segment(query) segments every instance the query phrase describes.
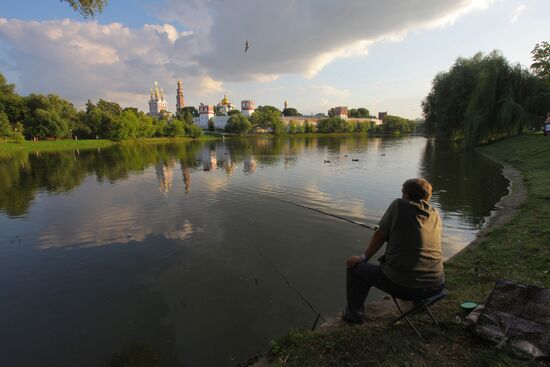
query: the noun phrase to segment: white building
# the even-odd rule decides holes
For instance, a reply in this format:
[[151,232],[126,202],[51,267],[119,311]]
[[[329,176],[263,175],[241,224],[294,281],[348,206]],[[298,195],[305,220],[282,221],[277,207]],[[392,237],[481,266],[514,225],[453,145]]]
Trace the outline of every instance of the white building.
[[348,110],[347,106],[337,106],[339,107],[334,107],[334,117],[340,118],[344,120],[347,120],[348,118]]
[[201,103],[199,106],[199,115],[198,119],[195,120],[195,123],[200,127],[204,129],[208,129],[208,121],[215,116],[214,111],[214,106]]
[[250,117],[255,110],[256,108],[255,102],[251,100],[245,100],[241,101],[241,110],[242,114],[248,117]]
[[149,115],[154,117],[161,116],[162,112],[167,110],[167,103],[164,98],[164,94],[162,89],[159,90],[157,81],[155,83],[155,88],[150,90],[149,110],[150,108]]
[[236,109],[235,105],[232,104],[228,99],[226,95],[224,95],[224,97],[216,107],[216,112],[219,114],[224,115],[228,115],[229,112]]

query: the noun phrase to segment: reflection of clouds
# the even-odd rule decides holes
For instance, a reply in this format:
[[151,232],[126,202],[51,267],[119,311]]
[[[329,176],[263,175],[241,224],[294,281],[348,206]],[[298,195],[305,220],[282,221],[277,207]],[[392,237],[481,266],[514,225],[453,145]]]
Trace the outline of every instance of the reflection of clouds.
[[35,215],[41,219],[37,236],[37,248],[44,250],[54,248],[73,247],[96,247],[114,244],[126,244],[132,242],[146,242],[148,238],[160,235],[167,239],[184,240],[198,230],[190,221],[189,213],[200,211],[196,202],[183,206],[179,200],[161,200],[150,190],[144,190],[144,183],[149,183],[156,187],[156,170],[150,170],[143,176],[130,176],[129,180],[115,184],[96,185],[95,179],[90,178],[91,185],[85,184],[68,196],[58,196],[48,197],[48,208],[57,207],[56,215],[48,215],[46,207],[35,208]]
[[173,229],[175,230],[165,232],[164,235],[167,239],[180,240],[184,240],[194,233],[193,225],[187,220],[185,220],[185,222],[181,228]]
[[364,220],[368,218],[364,200],[357,198],[347,197],[340,199],[328,193],[321,191],[315,183],[310,183],[302,193],[309,203],[313,203],[316,207],[325,208],[327,212],[334,214],[356,219]]
[[127,243],[133,241],[142,241],[149,235],[153,233],[152,229],[145,226],[134,226],[135,220],[138,214],[136,209],[131,207],[123,208],[115,208],[111,207],[108,214],[95,215],[91,218],[87,218],[79,217],[81,221],[86,220],[84,223],[50,224],[45,232],[41,233],[38,239],[39,244],[38,248],[43,249],[81,245],[85,247],[93,247],[107,245],[113,243]]
[[[69,231],[65,228],[52,228],[48,231],[44,233],[38,238],[39,244],[38,248],[44,250],[52,248],[57,248],[75,246],[80,246],[86,248],[103,246],[113,244],[125,244],[131,242],[140,242],[144,240],[149,236],[157,233],[154,229],[143,225],[128,228],[120,225],[102,226],[101,223],[105,222],[105,218],[98,218],[99,223],[90,223],[81,227],[78,231]],[[194,226],[186,219],[184,223],[180,228],[175,225],[169,225],[173,228],[166,230],[162,233],[165,238],[173,240],[185,240],[191,236],[195,231]]]

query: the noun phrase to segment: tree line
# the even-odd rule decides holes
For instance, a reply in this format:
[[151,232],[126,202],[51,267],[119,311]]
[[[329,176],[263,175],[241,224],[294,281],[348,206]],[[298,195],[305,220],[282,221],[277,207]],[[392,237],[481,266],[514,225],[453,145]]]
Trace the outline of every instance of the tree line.
[[96,104],[89,100],[83,111],[77,111],[73,104],[57,95],[31,94],[27,96],[21,96],[15,93],[15,85],[8,84],[4,76],[0,72],[0,137],[18,140],[27,139],[33,140],[38,139],[46,140],[73,138],[93,139],[100,138],[116,140],[157,137],[169,137],[190,136],[194,138],[202,135],[202,130],[192,122],[196,111],[193,107],[184,109],[173,117],[153,118],[133,107],[122,108],[118,103],[100,99]]
[[[393,134],[398,135],[404,133],[409,133],[417,130],[418,126],[416,121],[411,120],[397,116],[389,115],[385,117],[381,125],[376,125],[374,121],[352,121],[334,117],[333,109],[329,110],[329,117],[322,118],[315,124],[306,120],[302,123],[291,119],[287,125],[282,121],[281,117],[287,109],[282,112],[275,107],[271,106],[259,106],[249,118],[237,111],[232,112],[225,127],[225,131],[233,133],[246,134],[253,130],[260,131],[269,131],[276,135],[286,134],[317,133],[376,133]],[[367,109],[363,108],[349,110],[354,114],[349,118],[365,117],[369,117],[369,113]],[[296,112],[290,116],[302,116]],[[213,130],[213,121],[210,125],[210,129]]]
[[425,127],[428,132],[454,140],[464,140],[467,146],[473,146],[520,134],[524,131],[539,129],[543,118],[550,109],[550,46],[546,41],[535,47],[532,53],[534,62],[531,67],[532,72],[518,64],[511,64],[498,50],[488,54],[478,53],[470,58],[459,57],[448,71],[437,74],[432,83],[432,89],[422,103],[422,107],[425,118]]

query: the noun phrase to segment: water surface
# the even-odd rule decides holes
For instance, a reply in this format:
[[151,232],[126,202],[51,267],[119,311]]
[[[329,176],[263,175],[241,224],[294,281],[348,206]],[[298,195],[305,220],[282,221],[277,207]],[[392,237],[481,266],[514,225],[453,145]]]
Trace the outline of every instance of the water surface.
[[[107,149],[56,153],[9,154],[0,158],[0,352],[3,366],[98,366],[132,340],[146,343],[164,355],[171,366],[230,366],[266,349],[270,340],[287,333],[291,328],[310,329],[318,311],[327,318],[338,314],[344,303],[344,262],[349,255],[362,253],[372,234],[371,230],[295,205],[303,205],[374,226],[391,200],[399,196],[403,180],[422,175],[434,184],[433,204],[439,209],[444,223],[444,254],[449,258],[472,239],[506,191],[507,181],[500,175],[500,167],[477,153],[418,137],[396,138],[349,137],[345,138],[265,138],[172,144],[123,145]],[[372,292],[370,299],[380,298],[381,292]]]

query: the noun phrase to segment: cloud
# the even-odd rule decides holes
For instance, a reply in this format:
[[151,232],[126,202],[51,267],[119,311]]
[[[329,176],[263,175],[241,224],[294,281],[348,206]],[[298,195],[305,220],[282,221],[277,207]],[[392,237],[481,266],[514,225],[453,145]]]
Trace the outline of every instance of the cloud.
[[523,4],[522,4],[515,9],[514,14],[511,20],[510,19],[510,23],[515,23],[517,20],[525,10],[526,8],[527,7]]
[[221,89],[221,82],[214,80],[196,65],[192,58],[202,49],[196,47],[192,31],[178,32],[174,26],[168,24],[158,25],[145,24],[142,28],[132,29],[117,23],[102,25],[95,22],[77,22],[69,20],[36,22],[0,18],[0,40],[8,44],[7,55],[13,61],[20,80],[23,92],[57,93],[81,105],[88,99],[104,98],[115,100],[125,105],[134,105],[141,102],[140,108],[145,109],[148,90],[156,79],[165,88],[172,87],[175,91],[175,80],[184,79],[184,88],[200,89],[204,95]]
[[[175,80],[182,79],[186,90],[191,93],[194,99],[185,98],[194,104],[210,98],[217,100],[225,82],[254,81],[264,83],[272,82],[284,74],[295,74],[313,77],[336,58],[368,55],[370,45],[377,42],[402,40],[410,31],[438,27],[451,23],[468,12],[488,6],[493,0],[390,0],[383,2],[376,0],[335,1],[329,0],[294,0],[272,1],[242,0],[164,0],[156,10],[162,24],[146,24],[139,28],[130,28],[118,23],[104,24],[66,20],[28,21],[0,18],[0,44],[7,45],[0,50],[0,54],[6,55],[14,66],[23,92],[58,93],[81,106],[87,99],[114,97],[145,109],[149,86],[156,80],[166,89],[169,102],[175,101]],[[250,49],[244,54],[244,41],[249,41]]]
[[[170,15],[165,11],[161,14],[167,20],[176,21],[185,27],[196,11],[200,12],[202,21],[199,27],[207,45],[205,52],[198,55],[197,60],[214,78],[229,81],[248,79],[255,75],[274,75],[294,73],[313,76],[336,58],[366,54],[368,45],[383,39],[400,39],[411,30],[436,27],[451,23],[459,17],[470,11],[488,6],[493,0],[455,0],[449,1],[425,0],[392,1],[363,0],[335,2],[331,0],[307,0],[264,1],[246,0],[230,2],[219,0],[166,0],[163,9],[170,9]],[[244,54],[244,41],[249,41],[250,49]]]

